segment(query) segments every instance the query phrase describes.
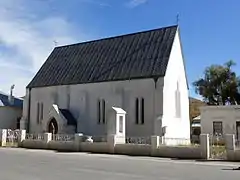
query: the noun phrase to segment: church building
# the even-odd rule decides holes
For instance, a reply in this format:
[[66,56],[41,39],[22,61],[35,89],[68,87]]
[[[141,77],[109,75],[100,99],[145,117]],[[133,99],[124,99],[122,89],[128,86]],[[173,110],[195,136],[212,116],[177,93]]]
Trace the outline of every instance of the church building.
[[112,37],[86,42],[56,47],[49,56],[43,65],[29,84],[26,89],[26,96],[24,102],[23,115],[21,121],[21,128],[26,129],[31,133],[38,133],[49,132],[62,134],[69,133],[73,134],[77,132],[93,136],[102,136],[107,134],[108,112],[114,107],[122,108],[126,113],[126,136],[137,137],[147,137],[153,135],[157,135],[172,138],[190,138],[189,104],[188,91],[188,86],[180,36],[179,27],[175,25],[146,31]]

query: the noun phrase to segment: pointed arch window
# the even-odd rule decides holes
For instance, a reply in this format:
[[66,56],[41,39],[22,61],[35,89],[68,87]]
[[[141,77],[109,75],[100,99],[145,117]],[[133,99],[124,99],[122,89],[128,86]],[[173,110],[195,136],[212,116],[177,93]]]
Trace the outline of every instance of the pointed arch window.
[[144,107],[145,109],[144,103],[145,105],[144,100],[144,98],[136,98],[135,101],[135,123],[138,124],[144,124],[145,122],[145,111]]
[[98,99],[97,104],[97,112],[98,120],[98,124],[105,124],[106,122],[106,104],[104,99]]
[[179,118],[181,117],[181,96],[179,82],[177,82],[177,87],[175,93],[175,103],[176,117]]

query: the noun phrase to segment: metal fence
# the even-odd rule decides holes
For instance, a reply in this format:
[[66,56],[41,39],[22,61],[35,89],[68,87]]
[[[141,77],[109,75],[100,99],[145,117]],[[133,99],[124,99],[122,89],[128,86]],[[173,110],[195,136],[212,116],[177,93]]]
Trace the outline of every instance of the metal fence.
[[55,134],[52,136],[52,140],[55,141],[74,141],[75,137],[75,135],[71,134]]
[[224,137],[220,134],[214,134],[216,135],[211,134],[210,133],[209,138],[210,145],[219,146],[225,146],[225,141]]
[[210,134],[209,137],[209,142],[210,158],[212,159],[221,160],[225,160],[227,157],[227,153],[225,144],[225,140],[223,136],[220,134]]
[[191,139],[189,138],[190,139],[186,138],[174,138],[164,137],[160,137],[160,144],[165,145],[173,145],[177,146],[182,145],[186,146],[193,145],[192,143],[191,145]]
[[125,141],[127,145],[128,144],[146,144],[151,145],[151,137],[126,137]]
[[20,136],[20,131],[18,130],[13,130],[9,129],[7,130],[6,145],[11,147],[12,146],[14,147],[18,145],[18,141]]
[[26,134],[26,139],[33,140],[44,140],[44,134]]

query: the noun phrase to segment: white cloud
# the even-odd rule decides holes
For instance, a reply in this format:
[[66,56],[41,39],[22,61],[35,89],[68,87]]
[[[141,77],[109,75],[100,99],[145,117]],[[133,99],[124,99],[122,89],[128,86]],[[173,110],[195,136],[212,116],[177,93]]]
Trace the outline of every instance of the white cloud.
[[127,5],[128,7],[133,8],[146,3],[148,1],[146,0],[132,0],[128,2]]
[[31,14],[24,0],[9,0],[0,2],[0,74],[0,89],[5,92],[8,92],[11,84],[15,84],[15,90],[14,92],[16,96],[23,96],[25,93],[25,88],[43,63],[54,47],[54,41],[57,41],[59,45],[67,44],[82,40],[86,40],[85,36],[79,33],[76,33],[72,24],[69,24],[67,20],[63,17],[58,16],[44,15],[44,19],[36,14]]

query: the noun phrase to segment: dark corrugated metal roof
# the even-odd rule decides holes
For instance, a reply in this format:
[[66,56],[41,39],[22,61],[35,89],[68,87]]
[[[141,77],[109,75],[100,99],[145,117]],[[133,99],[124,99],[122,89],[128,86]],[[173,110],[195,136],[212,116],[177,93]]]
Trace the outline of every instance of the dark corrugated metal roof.
[[4,93],[0,92],[0,106],[6,106],[15,107],[22,108],[23,106],[23,99],[18,98],[14,97],[13,98],[13,103],[10,103],[8,97],[9,99],[9,95],[8,95]]
[[28,86],[28,88],[59,85],[77,84],[99,82],[109,81],[124,80],[143,78],[160,77],[165,75],[166,70],[172,46],[177,29],[177,25],[168,27],[141,32],[98,40],[65,46],[55,48]]
[[59,109],[60,111],[66,119],[67,121],[67,125],[72,125],[77,126],[77,121],[72,114],[68,109]]

